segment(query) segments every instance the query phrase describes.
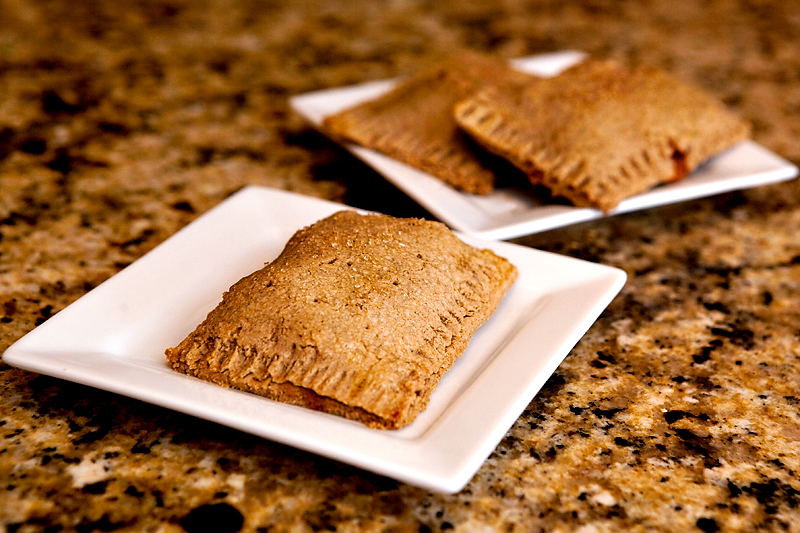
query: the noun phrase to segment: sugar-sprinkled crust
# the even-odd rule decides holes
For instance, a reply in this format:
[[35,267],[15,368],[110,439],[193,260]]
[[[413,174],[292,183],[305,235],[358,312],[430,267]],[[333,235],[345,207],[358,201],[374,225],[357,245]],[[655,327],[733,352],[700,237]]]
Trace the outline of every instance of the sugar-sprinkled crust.
[[530,76],[513,70],[508,63],[498,58],[465,51],[422,71],[401,83],[390,92],[376,99],[327,117],[322,126],[334,136],[374,149],[437,177],[457,189],[473,194],[487,194],[493,190],[496,179],[495,173],[487,164],[488,157],[456,126],[452,114],[453,105],[475,91],[490,84],[502,87],[526,82]]
[[234,284],[207,317],[179,346],[165,350],[171,368],[218,384],[256,393],[270,398],[343,416],[378,428],[398,428],[410,423],[425,407],[440,378],[465,349],[475,331],[492,314],[517,276],[516,267],[496,254],[467,245],[441,223],[417,219],[400,219],[382,215],[362,215],[346,209],[296,232],[277,259]]
[[597,207],[607,212],[624,199],[659,184],[679,180],[705,160],[749,135],[749,125],[730,112],[717,100],[700,90],[653,68],[625,69],[615,62],[590,60],[582,63],[553,78],[532,79],[528,86],[519,90],[486,89],[458,102],[454,112],[456,122],[485,148],[509,160],[527,174],[533,183],[546,185],[555,196],[563,196],[579,206]]

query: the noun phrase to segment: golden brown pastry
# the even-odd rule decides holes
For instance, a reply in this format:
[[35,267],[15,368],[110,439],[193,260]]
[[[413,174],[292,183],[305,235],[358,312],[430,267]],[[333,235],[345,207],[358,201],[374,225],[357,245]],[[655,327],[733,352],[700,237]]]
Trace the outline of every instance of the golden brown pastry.
[[362,215],[344,210],[296,232],[277,259],[234,284],[224,295],[222,301],[179,346],[165,350],[171,368],[227,387],[233,387],[281,401],[343,416],[379,428],[399,428],[408,424],[424,409],[439,380],[466,347],[475,331],[493,312],[518,275],[515,266],[488,250],[481,250],[465,244],[441,223],[417,219],[400,219],[382,215]]
[[455,105],[455,121],[485,148],[507,159],[526,173],[534,184],[544,184],[556,196],[563,196],[578,206],[596,207],[608,212],[624,199],[660,184],[681,179],[709,157],[749,136],[749,125],[731,113],[713,97],[653,68],[626,69],[611,61],[586,61],[553,78],[533,79],[521,90],[484,89]]
[[408,79],[383,96],[328,117],[323,122],[323,127],[335,136],[381,152],[439,178],[455,188],[469,193],[487,194],[493,190],[496,179],[495,173],[486,165],[487,154],[482,154],[455,124],[452,113],[454,104],[480,88],[490,84],[502,87],[526,82],[531,76],[515,71],[502,59],[464,51]]

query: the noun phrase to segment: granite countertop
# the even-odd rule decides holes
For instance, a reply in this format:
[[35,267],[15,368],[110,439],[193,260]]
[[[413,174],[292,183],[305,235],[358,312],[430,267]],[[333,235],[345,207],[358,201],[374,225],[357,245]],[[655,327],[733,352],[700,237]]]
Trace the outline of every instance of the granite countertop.
[[[797,180],[593,222],[518,239],[518,243],[625,269],[629,283],[576,346],[464,489],[455,495],[434,494],[336,462],[145,403],[0,364],[0,531],[443,531],[703,531],[800,530],[800,184]],[[150,0],[131,2],[0,1],[0,352],[241,187],[255,183],[405,216],[428,216],[415,203],[308,126],[286,103],[291,94],[410,73],[420,62],[465,46],[509,57],[573,48],[631,64],[653,64],[707,89],[754,124],[754,140],[798,165],[800,159],[800,4],[776,0],[756,2],[599,1],[482,3],[467,0],[367,2],[281,2]]]

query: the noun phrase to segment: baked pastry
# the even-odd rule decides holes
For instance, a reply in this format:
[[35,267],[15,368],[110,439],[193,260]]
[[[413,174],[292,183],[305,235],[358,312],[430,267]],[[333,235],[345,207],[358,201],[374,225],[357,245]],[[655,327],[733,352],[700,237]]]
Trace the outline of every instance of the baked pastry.
[[440,378],[464,350],[477,328],[492,314],[518,274],[514,265],[489,250],[481,250],[465,244],[441,223],[417,219],[401,219],[383,215],[363,215],[345,209],[295,233],[277,259],[237,282],[225,293],[220,303],[179,346],[165,350],[171,368],[218,384],[259,394],[277,400],[335,414],[378,428],[399,428],[408,424],[425,408]]
[[507,86],[526,82],[531,76],[513,70],[508,63],[501,59],[472,52],[462,52],[406,80],[385,95],[330,116],[324,119],[323,126],[332,136],[376,150],[436,177],[461,191],[477,194],[488,194],[493,190],[496,178],[490,162],[491,157],[473,144],[454,123],[452,112],[454,104],[480,88],[490,84],[503,88]]
[[595,207],[608,212],[626,198],[663,183],[679,180],[711,156],[749,136],[749,125],[729,111],[713,97],[658,70],[645,67],[629,71],[613,61],[589,61],[582,63],[553,78],[532,78],[526,87],[516,90],[484,89],[455,105],[454,116],[457,124],[485,148],[507,159],[526,173],[532,183],[545,185],[556,196],[562,196],[578,206]]

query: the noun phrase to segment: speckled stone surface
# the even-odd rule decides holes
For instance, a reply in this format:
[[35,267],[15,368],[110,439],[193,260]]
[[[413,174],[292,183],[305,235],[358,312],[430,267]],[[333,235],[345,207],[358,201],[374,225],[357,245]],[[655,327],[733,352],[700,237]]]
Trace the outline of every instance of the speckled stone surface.
[[[575,226],[519,239],[522,244],[620,267],[630,275],[627,285],[563,363],[462,492],[439,496],[338,463],[151,405],[0,364],[0,532],[91,531],[487,531],[800,531],[800,182],[794,181]],[[800,164],[800,3],[779,1],[629,2],[450,1],[324,2],[138,0],[133,2],[0,0],[0,351],[245,184],[263,184],[400,215],[425,215],[413,202],[314,131],[288,109],[287,98],[293,94],[411,72],[420,61],[466,46],[508,57],[571,48],[633,64],[653,64],[706,88],[754,123],[755,141]]]

